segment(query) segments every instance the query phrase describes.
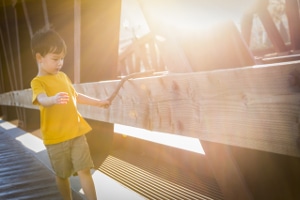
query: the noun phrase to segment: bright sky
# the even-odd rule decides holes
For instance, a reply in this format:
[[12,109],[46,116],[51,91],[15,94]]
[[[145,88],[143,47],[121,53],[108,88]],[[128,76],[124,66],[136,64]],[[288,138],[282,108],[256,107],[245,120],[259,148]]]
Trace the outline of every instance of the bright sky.
[[[132,30],[134,30],[137,36],[141,36],[150,31],[149,30],[146,22],[147,20],[147,14],[145,15],[146,19],[145,20],[143,12],[149,10],[152,18],[159,23],[163,23],[168,26],[172,26],[179,29],[188,31],[190,29],[207,29],[215,24],[225,20],[232,19],[235,21],[240,19],[242,15],[245,11],[253,6],[255,0],[162,0],[122,0],[121,35],[121,40],[130,37],[132,34]],[[139,3],[143,6],[141,8]],[[125,25],[127,28],[125,31]],[[146,10],[142,9],[146,8]]]

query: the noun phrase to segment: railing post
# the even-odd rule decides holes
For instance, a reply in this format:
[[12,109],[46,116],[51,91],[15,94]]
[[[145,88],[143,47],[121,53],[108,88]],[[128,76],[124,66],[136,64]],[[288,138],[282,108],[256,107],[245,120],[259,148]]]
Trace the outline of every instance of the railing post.
[[207,159],[211,167],[218,184],[224,196],[225,200],[232,200],[236,199],[245,200],[253,200],[253,198],[247,187],[247,185],[244,179],[234,158],[231,154],[230,148],[225,145],[213,143],[205,141],[201,141],[202,146],[208,159]]

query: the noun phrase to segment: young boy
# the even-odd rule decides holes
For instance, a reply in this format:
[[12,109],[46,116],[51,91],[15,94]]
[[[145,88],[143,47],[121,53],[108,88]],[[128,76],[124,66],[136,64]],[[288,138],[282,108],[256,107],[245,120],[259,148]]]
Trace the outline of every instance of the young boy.
[[32,52],[38,64],[38,74],[31,82],[31,87],[33,92],[32,103],[39,106],[41,119],[41,129],[43,137],[43,141],[45,145],[54,171],[56,175],[56,182],[59,190],[64,199],[72,199],[69,177],[75,173],[79,176],[80,182],[86,197],[90,200],[96,199],[96,195],[94,183],[90,171],[93,166],[88,145],[86,141],[85,134],[91,130],[91,128],[81,115],[77,111],[76,103],[86,104],[105,108],[111,104],[106,100],[102,101],[76,92],[71,82],[65,73],[60,71],[63,65],[64,58],[66,54],[67,50],[66,44],[59,34],[53,30],[42,29],[32,36],[31,44]]

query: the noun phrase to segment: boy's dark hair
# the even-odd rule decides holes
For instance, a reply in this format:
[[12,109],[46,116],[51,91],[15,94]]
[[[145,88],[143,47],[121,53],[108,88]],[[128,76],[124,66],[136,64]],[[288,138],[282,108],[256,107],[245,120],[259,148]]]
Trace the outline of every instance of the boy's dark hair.
[[40,53],[43,57],[44,56],[49,53],[53,53],[58,54],[62,53],[66,54],[67,52],[67,48],[65,42],[61,36],[55,31],[53,29],[49,29],[43,28],[36,32],[33,36],[31,40],[31,47],[32,53],[35,59],[36,53]]

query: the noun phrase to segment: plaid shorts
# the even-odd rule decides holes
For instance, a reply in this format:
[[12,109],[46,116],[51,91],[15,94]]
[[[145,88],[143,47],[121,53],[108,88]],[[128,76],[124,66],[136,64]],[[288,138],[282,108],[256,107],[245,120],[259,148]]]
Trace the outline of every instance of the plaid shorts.
[[85,169],[94,167],[91,157],[88,144],[85,135],[67,141],[56,144],[50,145],[46,145],[47,150],[51,163],[53,169],[56,175],[57,176],[63,178],[67,178],[79,171]]

